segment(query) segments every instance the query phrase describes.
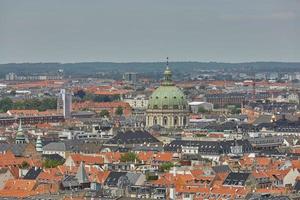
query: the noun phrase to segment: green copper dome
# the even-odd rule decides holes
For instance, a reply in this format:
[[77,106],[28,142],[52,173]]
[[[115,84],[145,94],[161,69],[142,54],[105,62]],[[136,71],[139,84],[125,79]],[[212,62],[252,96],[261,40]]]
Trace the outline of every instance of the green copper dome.
[[172,79],[172,73],[168,67],[167,68],[164,73],[164,80],[161,85],[161,86],[156,89],[149,98],[148,109],[173,110],[186,110],[188,105],[187,101],[183,92],[173,84]]

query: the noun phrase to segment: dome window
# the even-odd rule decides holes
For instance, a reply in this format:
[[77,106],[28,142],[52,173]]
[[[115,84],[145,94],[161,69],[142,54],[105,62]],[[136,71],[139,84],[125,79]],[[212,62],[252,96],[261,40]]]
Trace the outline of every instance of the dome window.
[[156,96],[156,100],[157,99],[160,97]]
[[167,99],[167,96],[163,97],[166,99]]
[[174,96],[174,99],[176,99],[176,96]]

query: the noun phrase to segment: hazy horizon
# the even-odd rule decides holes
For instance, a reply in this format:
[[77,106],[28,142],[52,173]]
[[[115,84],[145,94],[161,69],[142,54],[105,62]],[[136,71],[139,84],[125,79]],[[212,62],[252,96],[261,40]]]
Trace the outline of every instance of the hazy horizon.
[[207,0],[203,1],[195,0],[163,0],[144,1],[140,0],[105,0],[101,1],[95,0],[84,1],[76,0],[53,0],[49,1],[29,0],[24,1],[8,0],[0,0],[0,63],[29,63],[52,62],[67,63],[90,62],[113,62],[117,63],[140,62],[165,62],[165,57],[169,56],[171,62],[222,62],[229,63],[252,62],[300,62],[300,11],[300,1],[268,0],[239,1],[235,0]]

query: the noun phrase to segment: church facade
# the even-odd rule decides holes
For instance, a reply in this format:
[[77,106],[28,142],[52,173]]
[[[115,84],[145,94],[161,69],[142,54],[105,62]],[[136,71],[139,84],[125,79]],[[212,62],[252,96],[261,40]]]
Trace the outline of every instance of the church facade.
[[157,125],[161,126],[165,128],[180,128],[184,127],[188,125],[188,118],[189,114],[188,103],[184,94],[179,88],[175,86],[172,80],[172,73],[168,66],[164,73],[164,79],[160,86],[153,92],[149,99],[147,108],[146,113],[146,127],[151,127]]

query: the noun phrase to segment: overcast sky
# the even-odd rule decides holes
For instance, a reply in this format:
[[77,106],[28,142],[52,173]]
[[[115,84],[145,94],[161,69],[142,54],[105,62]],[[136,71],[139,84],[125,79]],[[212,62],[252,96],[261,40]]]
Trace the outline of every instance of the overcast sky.
[[136,61],[165,61],[165,57],[169,56],[171,61],[205,61],[234,62],[257,61],[300,61],[300,0],[188,0],[20,0],[0,0],[0,63],[17,62],[67,62],[100,61],[125,62]]

